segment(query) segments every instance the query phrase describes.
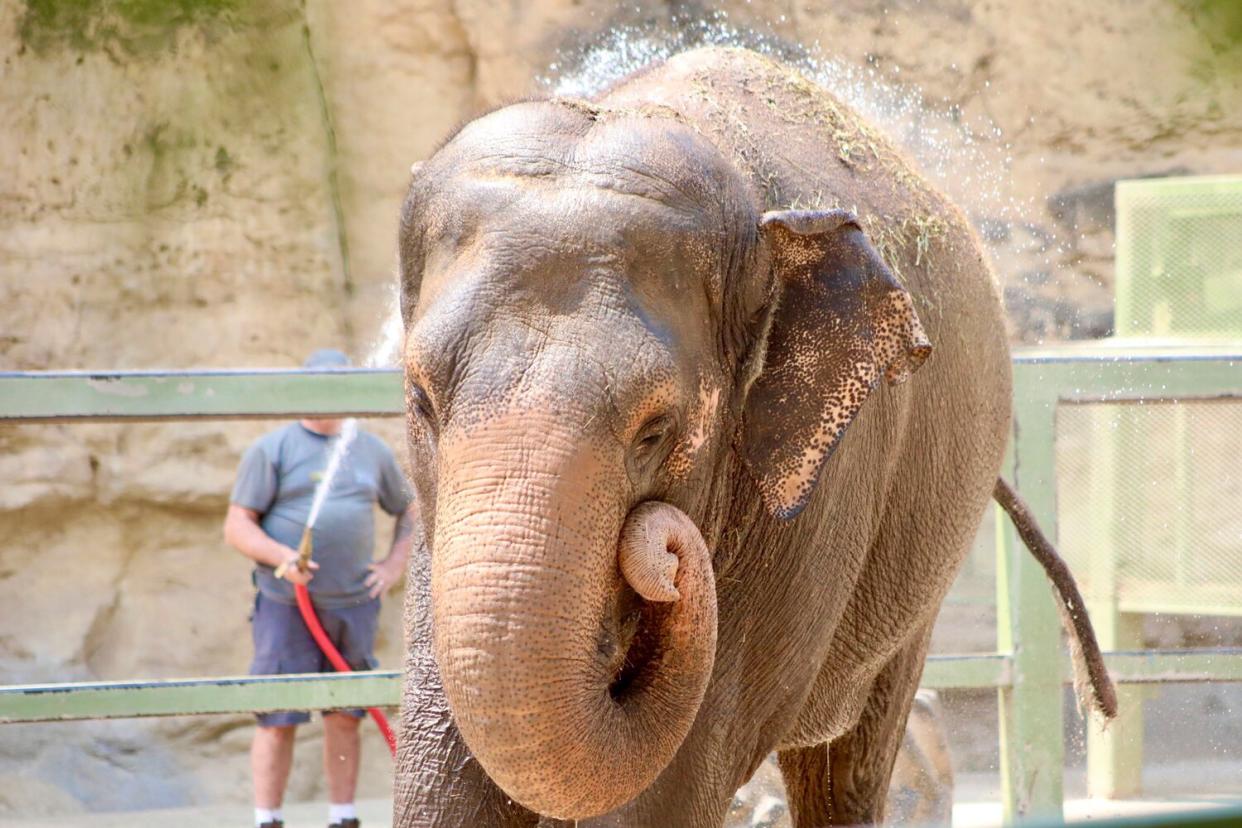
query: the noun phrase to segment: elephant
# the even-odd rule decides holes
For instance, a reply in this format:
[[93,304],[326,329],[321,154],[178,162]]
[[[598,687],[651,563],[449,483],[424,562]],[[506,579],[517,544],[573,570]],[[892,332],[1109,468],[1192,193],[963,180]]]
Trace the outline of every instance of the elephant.
[[394,790],[395,826],[720,826],[735,791],[776,751],[795,826],[878,822],[937,611],[973,540],[996,481],[1010,428],[1010,358],[998,287],[965,215],[916,172],[891,143],[836,98],[789,67],[745,49],[704,47],[652,64],[589,99],[553,98],[515,102],[468,121],[414,169],[400,215],[399,246],[407,443],[425,537],[407,578],[405,679]]

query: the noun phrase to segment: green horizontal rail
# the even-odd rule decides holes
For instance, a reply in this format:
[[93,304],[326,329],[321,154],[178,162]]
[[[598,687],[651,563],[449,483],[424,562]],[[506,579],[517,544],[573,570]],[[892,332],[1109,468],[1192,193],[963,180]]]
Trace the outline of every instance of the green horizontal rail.
[[67,684],[21,685],[0,687],[0,723],[233,713],[331,709],[347,707],[396,707],[400,696],[400,674],[394,670],[335,674],[300,674],[149,681],[129,681]]
[[1124,402],[1158,403],[1190,400],[1235,399],[1242,396],[1242,345],[1241,341],[1228,348],[1219,348],[1206,351],[1180,348],[1137,349],[1132,353],[1111,347],[1016,350],[1014,359],[1015,383],[1031,397],[1017,401],[1016,417],[1022,422],[1022,404]]
[[1012,682],[1012,658],[1004,654],[988,654],[984,655],[952,655],[928,656],[919,686],[934,689],[981,688],[995,688],[1009,686]]
[[[0,687],[0,723],[304,710],[375,706],[390,707],[399,704],[401,676],[398,671],[374,671],[348,674],[315,674],[8,686]],[[1104,654],[1110,673],[1118,683],[1170,683],[1242,680],[1242,648],[1163,652],[1121,652]],[[1006,687],[1012,684],[1010,656],[1000,654],[931,656],[927,659],[921,686],[937,689]],[[1068,683],[1073,679],[1067,663],[1062,682]]]
[[1241,614],[1238,601],[1236,598],[1227,603],[1223,602],[1218,603],[1210,599],[1194,603],[1183,600],[1162,600],[1144,597],[1140,598],[1119,598],[1115,603],[1117,613],[1138,614],[1193,615],[1237,617]]
[[287,418],[297,416],[348,416],[371,417],[396,416],[403,412],[402,374],[394,369],[341,369],[331,370],[168,371],[164,372],[46,372],[0,373],[0,422],[159,421],[163,420]]
[[1242,682],[1242,648],[1216,648],[1176,651],[1122,651],[1105,653],[1104,658],[1110,674],[1115,682],[1125,684],[1216,682]]
[[[403,412],[402,378],[398,369],[281,370],[250,370],[95,372],[0,372],[0,422],[141,421],[162,420],[284,418],[294,416],[400,416]],[[1242,342],[1236,348],[1197,352],[1174,348],[1140,349],[1135,354],[1106,348],[1016,351],[1013,364],[1019,385],[1047,389],[1048,398],[1064,402],[1135,401],[1155,402],[1193,398],[1231,398],[1239,396]]]

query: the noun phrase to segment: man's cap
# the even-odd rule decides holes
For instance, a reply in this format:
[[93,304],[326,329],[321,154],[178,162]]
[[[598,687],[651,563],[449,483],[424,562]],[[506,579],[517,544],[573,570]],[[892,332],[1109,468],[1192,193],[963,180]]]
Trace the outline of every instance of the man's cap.
[[350,367],[352,363],[348,356],[338,349],[317,349],[303,363],[303,368],[337,368]]

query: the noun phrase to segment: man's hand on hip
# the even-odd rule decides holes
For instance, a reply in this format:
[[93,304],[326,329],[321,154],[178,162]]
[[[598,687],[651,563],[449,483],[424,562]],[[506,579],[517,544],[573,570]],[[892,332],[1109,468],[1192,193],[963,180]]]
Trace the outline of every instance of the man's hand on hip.
[[370,597],[374,598],[381,595],[397,582],[403,574],[404,561],[391,555],[382,560],[368,565],[370,572],[363,583],[369,590]]

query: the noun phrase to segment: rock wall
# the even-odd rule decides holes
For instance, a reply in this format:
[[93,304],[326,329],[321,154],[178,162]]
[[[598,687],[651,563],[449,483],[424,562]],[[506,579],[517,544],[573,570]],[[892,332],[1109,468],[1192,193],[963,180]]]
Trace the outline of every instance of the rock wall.
[[[619,65],[635,66],[654,44],[732,37],[796,57],[819,53],[856,72],[863,95],[915,87],[928,105],[900,111],[891,124],[965,205],[991,246],[1020,339],[1099,335],[1111,325],[1111,180],[1172,170],[1206,173],[1242,170],[1242,20],[1224,0],[985,1],[944,0],[729,2],[710,12],[693,3],[642,3],[619,10],[601,0],[484,2],[480,0],[129,0],[15,0],[0,11],[0,370],[294,365],[312,348],[331,344],[364,354],[390,307],[396,218],[411,162],[426,155],[455,123],[480,109],[542,89],[538,80],[599,69],[601,42]],[[221,542],[219,528],[237,457],[268,423],[0,427],[0,683],[239,674],[247,662],[248,567]],[[0,814],[166,806],[248,798],[247,716],[9,727],[0,741]],[[305,735],[290,797],[323,797],[312,728]],[[385,794],[389,760],[370,736],[362,794]],[[388,601],[381,660],[399,664],[398,601]],[[974,178],[953,173],[980,164],[989,174]],[[373,424],[395,444],[397,423]],[[950,137],[931,145],[919,139],[937,129]]]
[[[2,369],[270,366],[296,364],[315,344],[350,344],[349,283],[327,103],[300,3],[187,3],[5,4],[0,9],[0,121],[0,276]],[[0,431],[0,679],[3,683],[238,674],[247,670],[248,567],[220,541],[220,523],[239,452],[269,424],[178,423],[169,425],[8,427]],[[0,740],[0,813],[123,808],[245,798],[249,783],[243,751],[250,734],[246,717],[13,727]],[[299,774],[294,795],[319,793],[314,774]],[[388,664],[400,638],[393,613],[386,627]]]

